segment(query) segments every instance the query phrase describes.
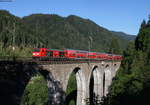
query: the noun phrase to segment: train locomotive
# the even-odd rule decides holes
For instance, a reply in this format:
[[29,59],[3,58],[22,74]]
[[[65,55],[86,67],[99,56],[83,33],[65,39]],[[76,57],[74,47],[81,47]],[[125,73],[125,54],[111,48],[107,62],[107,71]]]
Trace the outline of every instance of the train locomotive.
[[33,59],[44,60],[51,58],[56,59],[62,58],[69,59],[91,59],[106,60],[121,60],[124,58],[120,55],[110,54],[107,53],[93,52],[86,51],[80,50],[67,49],[61,50],[55,49],[39,48],[33,48],[33,50],[32,55]]

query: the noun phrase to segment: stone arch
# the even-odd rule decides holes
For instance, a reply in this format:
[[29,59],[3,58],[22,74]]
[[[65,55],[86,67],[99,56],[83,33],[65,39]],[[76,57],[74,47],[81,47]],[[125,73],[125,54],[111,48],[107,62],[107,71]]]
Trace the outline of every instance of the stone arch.
[[86,100],[86,90],[85,77],[83,72],[81,68],[79,67],[77,67],[73,69],[72,73],[74,73],[76,77],[77,87],[77,96],[76,105],[86,105],[85,98]]
[[106,96],[107,95],[109,90],[108,91],[110,84],[111,86],[112,78],[111,68],[109,64],[107,64],[104,69],[103,78],[103,96]]
[[[58,105],[61,105],[65,103],[65,93],[62,88],[60,81],[55,78],[55,74],[53,72],[49,71],[47,67],[44,67],[43,65],[41,66],[34,66],[34,68],[32,68],[36,74],[38,73],[42,76],[43,76],[46,81],[48,89],[48,102],[42,104]],[[32,75],[29,80],[30,82],[30,79],[35,75]]]
[[0,97],[1,101],[1,104],[4,105],[20,105],[22,96],[23,96],[24,92],[25,89],[27,85],[30,81],[31,78],[36,74],[37,74],[38,70],[36,69],[41,68],[35,63],[32,64],[34,65],[29,65],[25,63],[21,62],[13,61],[12,63],[11,61],[9,62],[4,63],[6,62],[3,63],[5,64],[1,63],[1,68],[0,68],[2,72],[0,72],[0,93],[2,97]]
[[[37,71],[37,73],[31,77],[28,83],[27,84],[25,89],[24,90],[23,95],[21,100],[21,104],[26,104],[24,103],[28,104],[32,102],[32,104],[38,104],[35,102],[42,102],[44,104],[48,104],[49,100],[48,87],[46,79],[41,72],[43,71]],[[34,100],[33,97],[29,97],[31,96],[31,93],[34,97]],[[38,95],[35,94],[39,93],[38,94]],[[33,89],[30,88],[32,87]],[[39,100],[41,101],[38,101]]]
[[103,84],[102,81],[102,77],[100,69],[99,70],[98,66],[94,66],[91,73],[90,77],[89,90],[90,100],[90,104],[93,105],[97,104],[101,101],[102,93],[102,88]]

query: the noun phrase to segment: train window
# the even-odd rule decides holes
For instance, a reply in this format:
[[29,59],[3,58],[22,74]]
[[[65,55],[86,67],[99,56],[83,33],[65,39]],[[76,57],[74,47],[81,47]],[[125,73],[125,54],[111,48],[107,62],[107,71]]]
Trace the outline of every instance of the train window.
[[51,56],[53,56],[53,51],[50,51],[49,54]]
[[51,51],[46,51],[48,57],[49,56],[53,56],[53,52]]
[[68,52],[64,52],[64,54],[68,54]]
[[41,52],[45,52],[45,50],[43,49],[41,49]]
[[64,52],[59,52],[60,57],[64,57]]

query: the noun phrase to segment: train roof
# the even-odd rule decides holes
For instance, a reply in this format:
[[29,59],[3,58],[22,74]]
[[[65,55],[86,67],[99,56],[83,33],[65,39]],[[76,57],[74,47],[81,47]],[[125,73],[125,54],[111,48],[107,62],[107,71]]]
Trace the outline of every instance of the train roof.
[[65,48],[64,50],[71,50],[83,52],[87,52],[89,51],[81,50],[69,49]]
[[42,49],[51,50],[60,51],[64,51],[59,49],[55,49],[45,48],[32,48],[35,49]]
[[60,49],[46,49],[49,50],[54,50],[57,51],[55,50],[60,51],[64,51]]

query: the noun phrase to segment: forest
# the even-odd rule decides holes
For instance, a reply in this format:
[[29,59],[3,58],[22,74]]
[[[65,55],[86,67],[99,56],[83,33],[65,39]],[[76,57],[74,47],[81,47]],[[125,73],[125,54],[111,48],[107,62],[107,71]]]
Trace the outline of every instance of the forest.
[[[148,21],[143,20],[140,27],[139,32],[135,40],[129,40],[125,39],[110,31],[100,26],[88,19],[84,19],[77,16],[72,15],[67,17],[63,17],[53,14],[34,14],[22,18],[15,16],[4,10],[0,10],[0,56],[22,56],[26,57],[31,56],[32,48],[37,47],[55,48],[58,49],[67,48],[88,50],[89,38],[90,35],[93,39],[91,50],[93,51],[106,52],[118,54],[122,54],[124,58],[121,67],[117,73],[116,77],[113,80],[112,84],[109,89],[109,94],[103,98],[103,102],[102,105],[150,105],[149,97],[150,91],[150,16]],[[42,76],[36,75],[31,81],[26,88],[22,101],[21,105],[43,105],[47,104],[48,98],[46,82]],[[71,87],[76,87],[76,85],[74,74],[70,79],[68,89],[66,95],[77,90]],[[75,105],[75,101],[71,101],[68,105]],[[43,84],[42,88],[40,83]],[[15,50],[12,50],[14,46]]]
[[[62,17],[58,15],[54,14],[34,14],[20,18],[20,17],[15,16],[7,11],[3,10],[0,10],[0,55],[3,56],[31,56],[31,52],[32,48],[37,48],[41,47],[57,49],[69,48],[73,49],[88,50],[89,48],[89,37],[92,37],[91,50],[92,51],[106,52],[110,52],[112,51],[112,44],[110,43],[116,43],[117,45],[120,49],[124,49],[126,48],[128,43],[130,41],[120,36],[114,32],[112,32],[98,25],[92,21],[88,19],[84,19],[80,17],[73,15],[67,16],[69,17]],[[15,51],[12,50],[15,48]],[[120,53],[122,52],[121,50]]]
[[116,76],[113,80],[113,82],[110,88],[110,92],[106,98],[104,98],[104,105],[150,105],[149,97],[150,95],[150,17],[147,23],[144,19],[143,21],[140,28],[139,32],[135,40],[128,45],[127,50],[123,51],[124,61],[123,59],[121,67]]

